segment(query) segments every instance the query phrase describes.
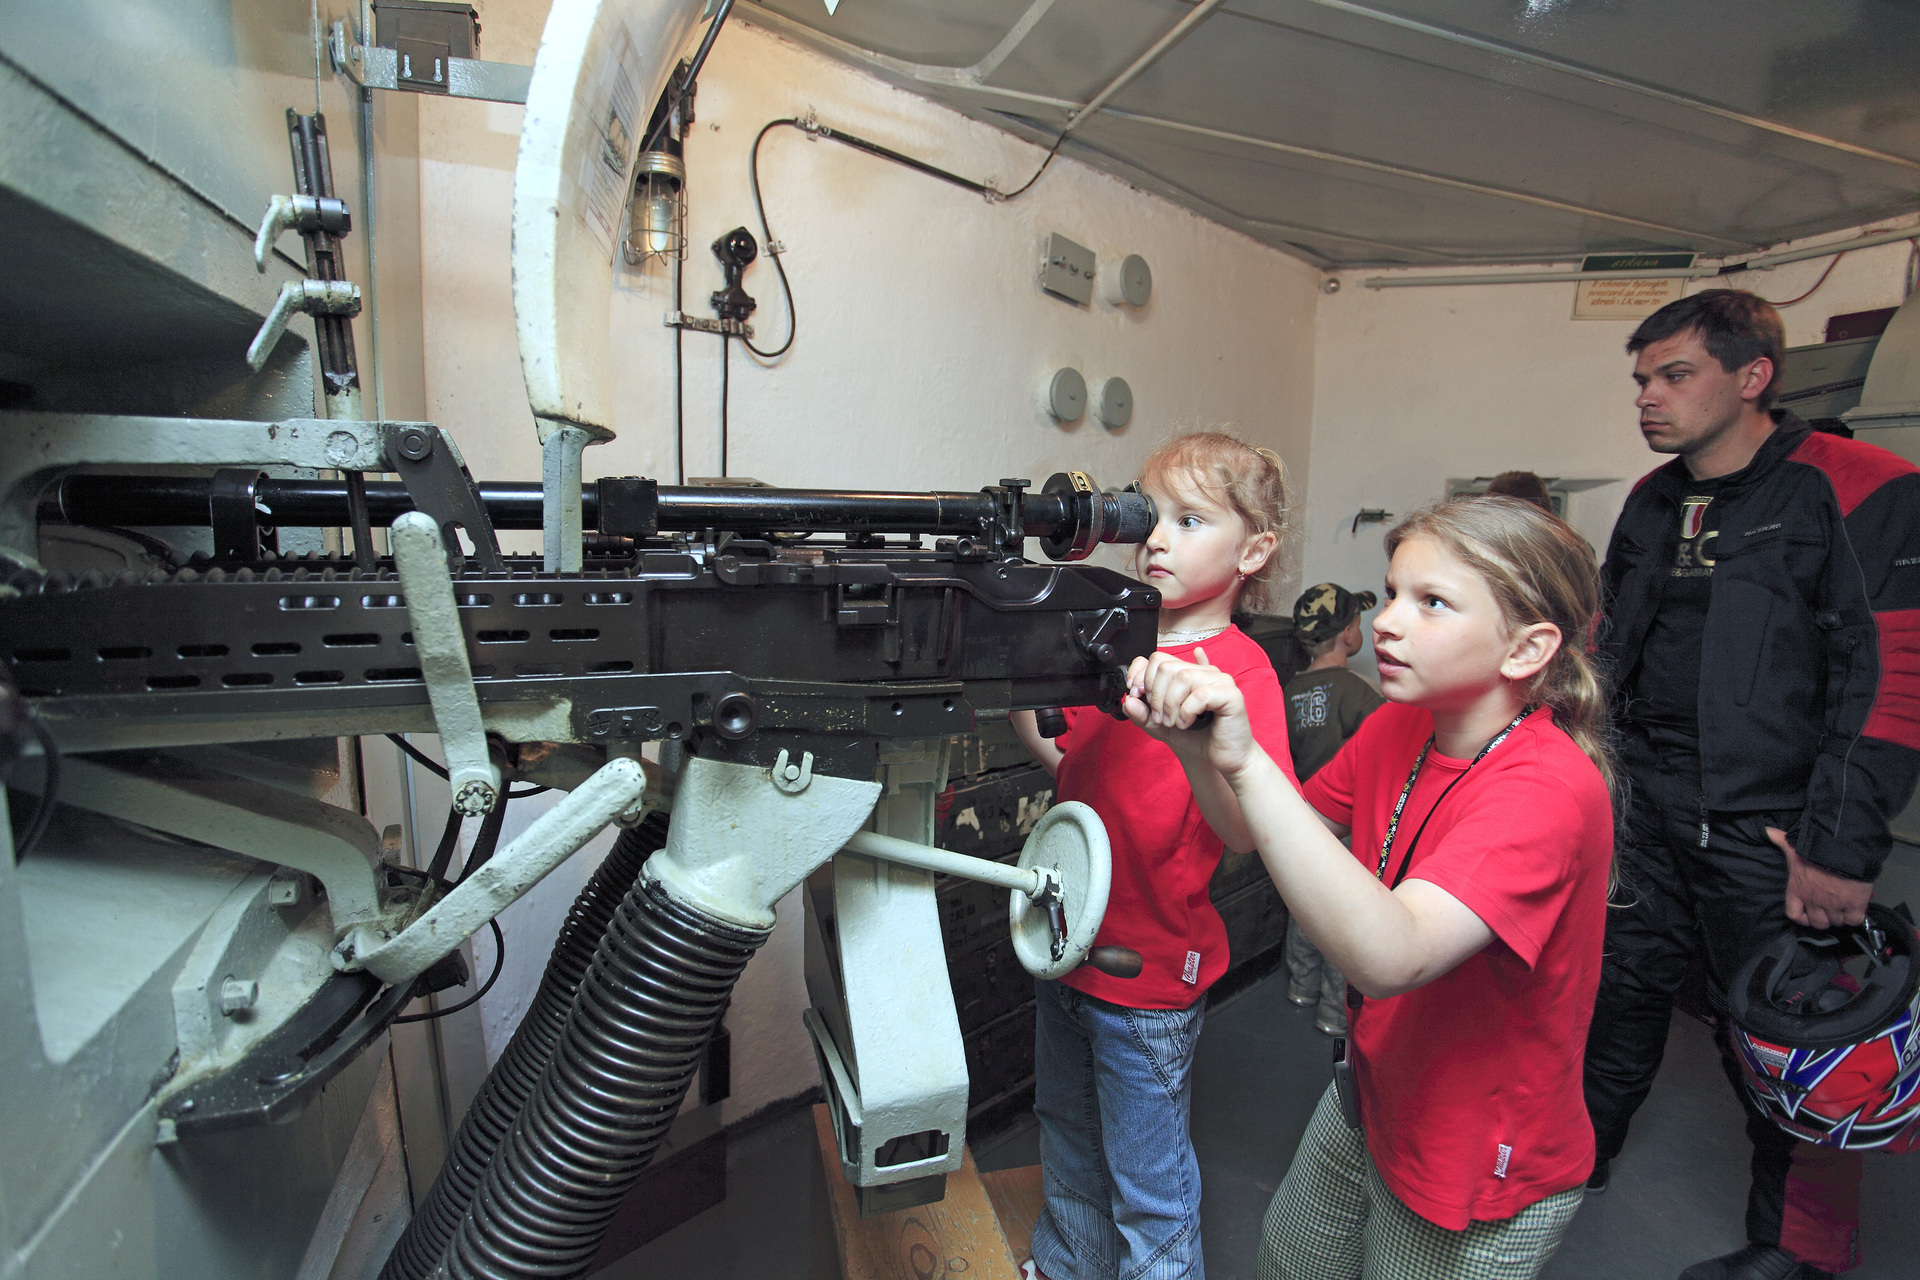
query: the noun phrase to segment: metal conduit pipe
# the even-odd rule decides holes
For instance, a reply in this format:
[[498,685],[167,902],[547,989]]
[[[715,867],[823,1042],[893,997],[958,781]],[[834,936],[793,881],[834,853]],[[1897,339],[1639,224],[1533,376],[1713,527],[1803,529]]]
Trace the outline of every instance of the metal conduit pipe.
[[451,1280],[558,1280],[585,1274],[613,1215],[664,1137],[692,1080],[702,1052],[745,965],[772,930],[731,925],[674,899],[643,875],[621,904],[593,960],[549,1067],[487,1169],[467,1214],[433,1275]]
[[452,1240],[499,1145],[533,1093],[561,1037],[581,983],[618,906],[629,893],[648,857],[665,845],[668,826],[666,814],[656,811],[622,835],[575,901],[559,933],[537,993],[508,1046],[487,1077],[461,1123],[439,1176],[382,1268],[379,1280],[426,1280]]
[[1874,233],[1852,239],[1764,254],[1737,262],[1677,269],[1605,271],[1553,270],[1520,271],[1466,275],[1368,276],[1362,283],[1370,289],[1448,286],[1569,282],[1617,279],[1679,279],[1692,280],[1722,277],[1747,270],[1765,270],[1781,265],[1907,240],[1920,239],[1920,225]]

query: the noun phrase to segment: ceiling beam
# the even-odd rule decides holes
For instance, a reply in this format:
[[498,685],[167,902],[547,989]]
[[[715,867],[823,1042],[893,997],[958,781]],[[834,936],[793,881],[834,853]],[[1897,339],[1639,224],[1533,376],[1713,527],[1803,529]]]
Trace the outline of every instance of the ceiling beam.
[[1583,270],[1518,272],[1485,275],[1370,277],[1363,282],[1368,289],[1465,285],[1559,282],[1622,279],[1672,279],[1693,280],[1725,276],[1735,270],[1769,270],[1777,266],[1829,255],[1839,256],[1851,251],[1912,239],[1920,247],[1920,225],[1862,234],[1852,239],[1763,254],[1739,263],[1665,270],[1587,271]]
[[1001,40],[975,64],[965,70],[965,74],[978,83],[997,70],[1053,6],[1056,0],[1033,0],[1028,9]]
[[1523,203],[1655,232],[1666,237],[1678,236],[1747,250],[1758,247],[1749,242],[1695,229],[1683,228],[1530,193],[1330,151],[1110,108],[1108,118],[1216,139],[1464,191],[1512,202]]
[[1401,29],[1670,104],[1794,140],[1913,171],[1920,171],[1920,160],[1837,139],[1638,80],[1452,28],[1374,9],[1346,0],[1300,0],[1308,4]]
[[1208,18],[1226,0],[1204,0],[1174,25],[1083,106],[1073,112],[1061,135],[1066,136],[1103,108],[1116,95]]

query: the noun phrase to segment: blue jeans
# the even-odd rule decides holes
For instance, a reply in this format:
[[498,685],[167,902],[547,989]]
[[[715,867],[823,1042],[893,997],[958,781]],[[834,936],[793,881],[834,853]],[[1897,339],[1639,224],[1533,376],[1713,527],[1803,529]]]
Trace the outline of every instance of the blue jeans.
[[1036,1116],[1040,1125],[1045,1204],[1031,1238],[1033,1260],[1051,1280],[1203,1280],[1199,1168],[1189,1135],[1192,1068],[1204,1016],[1204,999],[1186,1010],[1135,1010],[1099,1001],[1057,981],[1036,982]]

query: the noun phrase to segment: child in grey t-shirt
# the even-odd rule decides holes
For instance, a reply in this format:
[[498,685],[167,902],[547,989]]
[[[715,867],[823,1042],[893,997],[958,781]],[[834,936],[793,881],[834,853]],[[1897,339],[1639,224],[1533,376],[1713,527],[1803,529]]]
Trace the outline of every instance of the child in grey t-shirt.
[[[1360,615],[1378,602],[1373,592],[1352,593],[1336,584],[1324,583],[1308,589],[1297,601],[1293,613],[1296,636],[1311,655],[1310,665],[1283,684],[1288,710],[1288,738],[1296,774],[1302,783],[1333,757],[1384,698],[1370,682],[1347,667],[1347,661],[1363,647]],[[1317,1004],[1316,1027],[1327,1035],[1346,1035],[1345,979],[1336,967],[1324,958],[1296,922],[1289,921],[1286,947],[1289,973],[1289,998],[1298,1006]]]

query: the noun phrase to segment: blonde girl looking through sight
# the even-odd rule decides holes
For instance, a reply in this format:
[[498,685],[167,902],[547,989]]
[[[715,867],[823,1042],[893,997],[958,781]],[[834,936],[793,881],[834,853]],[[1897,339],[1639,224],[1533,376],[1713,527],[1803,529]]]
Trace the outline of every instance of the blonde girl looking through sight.
[[[1226,845],[1244,853],[1253,847],[1235,795],[1217,773],[1195,787],[1170,748],[1128,721],[1087,707],[1066,709],[1068,733],[1052,741],[1039,736],[1031,712],[1014,719],[1033,754],[1056,776],[1058,797],[1091,804],[1106,825],[1113,851],[1112,888],[1098,943],[1130,947],[1144,958],[1140,976],[1122,980],[1083,966],[1059,980],[1036,983],[1036,1114],[1040,1130],[1045,1206],[1035,1228],[1029,1272],[1055,1280],[1168,1280],[1204,1276],[1199,1215],[1200,1175],[1188,1132],[1191,1075],[1207,990],[1229,965],[1227,929],[1209,899],[1208,884]],[[1148,457],[1139,482],[1156,504],[1157,524],[1135,555],[1135,572],[1162,595],[1159,642],[1163,654],[1192,658],[1202,643],[1243,692],[1248,732],[1278,759],[1289,760],[1280,684],[1265,653],[1231,623],[1237,602],[1268,602],[1286,515],[1285,479],[1278,458],[1219,431],[1178,436]]]

